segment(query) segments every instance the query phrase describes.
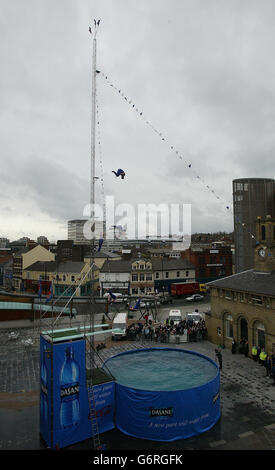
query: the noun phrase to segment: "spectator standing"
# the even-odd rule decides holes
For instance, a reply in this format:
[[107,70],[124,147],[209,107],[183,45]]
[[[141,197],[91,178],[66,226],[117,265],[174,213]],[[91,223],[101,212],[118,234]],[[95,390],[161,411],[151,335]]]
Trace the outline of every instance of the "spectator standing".
[[244,353],[244,349],[245,339],[243,338],[240,340],[239,353],[242,354]]
[[256,362],[257,360],[257,356],[258,352],[257,354],[257,349],[255,345],[253,345],[251,353],[252,355],[253,360]]
[[259,345],[257,348],[257,361],[260,362],[260,357],[261,349]]
[[222,356],[221,352],[217,349],[215,349],[215,351],[216,357],[219,363],[219,369],[222,370]]
[[265,365],[266,357],[267,359],[267,354],[264,349],[263,347],[262,349],[259,357],[260,361],[260,363],[263,367]]
[[236,352],[237,344],[234,338],[233,339],[231,349],[232,354],[235,354]]
[[271,375],[273,378],[273,384],[275,387],[275,357],[273,354],[272,362]]
[[246,339],[244,346],[244,354],[246,358],[248,355],[249,349],[249,345],[247,340]]
[[266,372],[266,376],[271,376],[272,364],[271,357],[269,356],[267,356],[265,364]]

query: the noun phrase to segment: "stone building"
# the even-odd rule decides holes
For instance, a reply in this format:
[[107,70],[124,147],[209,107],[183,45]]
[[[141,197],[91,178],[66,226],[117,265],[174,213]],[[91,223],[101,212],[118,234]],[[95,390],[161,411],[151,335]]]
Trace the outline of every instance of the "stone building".
[[38,245],[31,249],[27,246],[21,250],[15,253],[13,259],[13,287],[18,291],[25,290],[24,279],[23,272],[30,266],[39,261],[42,262],[49,262],[54,261],[55,255],[47,249],[39,245]]
[[223,345],[227,348],[231,347],[233,338],[238,342],[243,338],[248,339],[250,355],[253,344],[265,348],[268,354],[275,353],[275,219],[268,215],[265,219],[258,217],[256,224],[256,239],[254,268],[208,283],[211,294],[211,313],[206,316],[206,321],[209,338],[213,343]]
[[59,263],[55,261],[48,261],[44,262],[38,261],[29,266],[23,271],[22,278],[24,282],[26,292],[34,293],[38,293],[40,282],[42,289],[42,294],[48,294],[52,282],[53,285],[53,292],[55,296],[62,296],[71,297],[76,290],[75,297],[89,295],[91,291],[91,287],[92,283],[96,292],[98,287],[99,270],[96,265],[93,268],[93,275],[90,271],[90,263],[79,261],[67,261]]

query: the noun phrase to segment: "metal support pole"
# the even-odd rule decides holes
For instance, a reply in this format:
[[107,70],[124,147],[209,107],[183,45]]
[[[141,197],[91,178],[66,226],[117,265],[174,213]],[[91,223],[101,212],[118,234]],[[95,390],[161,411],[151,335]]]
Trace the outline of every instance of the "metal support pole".
[[[90,203],[90,207],[91,229],[92,233],[90,261],[91,271],[91,281],[90,304],[90,324],[92,328],[94,325],[95,305],[94,296],[94,270],[91,268],[94,264],[94,249],[95,221],[95,213],[94,209],[95,199],[95,182],[96,178],[95,173],[95,143],[96,121],[96,50],[97,45],[96,42],[96,36],[100,20],[94,20],[93,49],[92,72],[92,103],[91,116],[91,180]],[[90,345],[90,369],[92,370],[94,363],[94,338],[92,337]],[[91,28],[89,28],[90,33],[92,34]]]

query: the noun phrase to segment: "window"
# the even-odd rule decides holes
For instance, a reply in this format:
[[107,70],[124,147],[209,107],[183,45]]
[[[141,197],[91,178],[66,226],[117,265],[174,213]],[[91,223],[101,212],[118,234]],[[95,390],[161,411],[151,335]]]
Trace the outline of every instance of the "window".
[[217,275],[217,271],[216,267],[210,267],[210,271],[209,269],[210,273],[211,278],[212,277],[215,277]]
[[264,240],[266,239],[266,229],[264,225],[262,225],[261,228],[261,239]]
[[240,302],[244,302],[245,300],[244,293],[242,292],[239,293],[240,298]]
[[159,272],[157,272],[155,273],[156,279],[159,279]]
[[138,288],[132,288],[132,294],[135,294],[133,295],[138,294]]
[[169,276],[169,272],[166,272],[165,275],[166,278],[170,277]]
[[229,314],[227,314],[225,318],[225,334],[227,338],[233,338],[233,319],[231,315]]
[[140,276],[140,281],[144,281],[145,277],[143,273],[141,273]]
[[74,282],[75,280],[75,276],[73,274],[71,277],[71,281]]
[[138,275],[136,274],[132,274],[132,281],[134,282],[138,281]]
[[140,270],[144,270],[145,268],[145,267],[142,263],[139,267]]
[[258,295],[254,295],[252,298],[252,303],[256,304],[257,305],[263,305],[263,297]]
[[200,268],[199,271],[199,277],[204,278],[205,276],[205,269],[204,268]]
[[66,275],[63,275],[63,281],[66,281]]
[[189,271],[186,271],[186,277],[190,276],[189,275]]
[[225,298],[228,300],[232,300],[232,295],[231,291],[227,291],[226,289],[225,294]]
[[256,322],[254,326],[254,341],[257,347],[258,346],[264,349],[265,345],[265,328],[263,324],[259,322]]
[[151,281],[152,279],[152,274],[151,273],[147,273],[146,275],[146,279],[147,281]]
[[176,277],[177,276],[179,279],[180,275],[180,271],[177,271]]
[[236,182],[238,183],[234,183],[235,189],[235,191],[242,191],[243,189],[243,183],[242,183]]

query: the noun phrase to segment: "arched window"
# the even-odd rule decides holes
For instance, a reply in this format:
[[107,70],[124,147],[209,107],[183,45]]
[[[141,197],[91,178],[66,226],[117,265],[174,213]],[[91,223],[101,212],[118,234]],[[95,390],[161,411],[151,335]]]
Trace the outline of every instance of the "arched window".
[[225,336],[228,338],[233,338],[233,319],[231,315],[229,314],[225,314],[225,318],[224,316],[225,322]]
[[263,324],[261,322],[257,321],[254,325],[254,341],[256,345],[262,348],[266,347],[265,346],[265,328]]
[[248,340],[248,327],[247,320],[245,318],[241,318],[240,321],[240,339],[246,338],[244,339]]

